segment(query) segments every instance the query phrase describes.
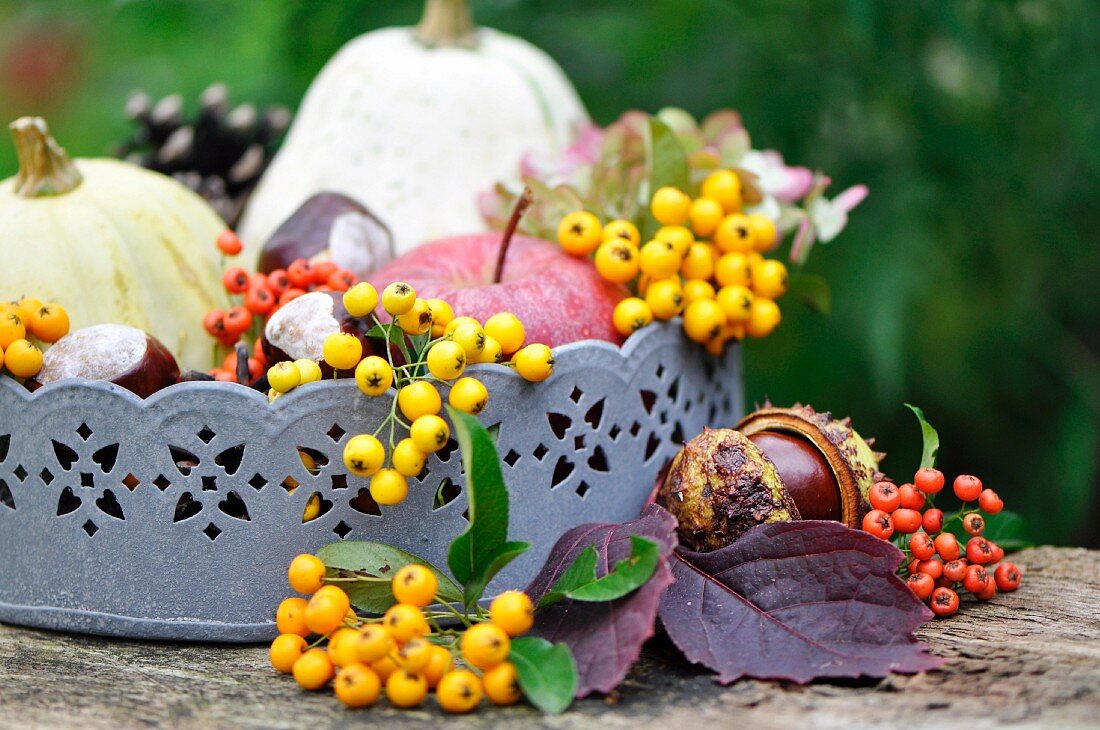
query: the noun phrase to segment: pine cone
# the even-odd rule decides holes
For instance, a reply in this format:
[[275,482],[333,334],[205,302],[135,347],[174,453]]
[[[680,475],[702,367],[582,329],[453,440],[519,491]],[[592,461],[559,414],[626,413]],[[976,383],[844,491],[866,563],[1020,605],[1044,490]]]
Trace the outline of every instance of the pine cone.
[[118,145],[114,154],[133,163],[174,177],[206,199],[231,227],[236,226],[248,198],[271,159],[292,118],[289,110],[279,105],[268,106],[261,114],[252,103],[245,103],[231,109],[227,86],[216,82],[202,93],[198,110],[191,119],[185,115],[182,95],[173,94],[155,102],[149,94],[138,90],[130,94],[123,112],[136,128],[131,138]]

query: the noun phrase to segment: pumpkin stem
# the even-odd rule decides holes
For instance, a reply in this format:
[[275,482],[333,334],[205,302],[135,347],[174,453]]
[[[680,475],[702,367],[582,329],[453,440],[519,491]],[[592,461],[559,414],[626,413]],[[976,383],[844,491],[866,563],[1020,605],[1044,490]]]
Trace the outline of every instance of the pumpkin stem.
[[41,117],[22,117],[8,125],[15,144],[19,163],[19,170],[15,180],[13,189],[16,194],[26,198],[40,197],[65,194],[79,186],[84,178],[68,156],[49,133],[46,123]]
[[508,248],[517,228],[521,217],[533,201],[533,194],[529,187],[525,187],[522,193],[515,203],[510,219],[504,232],[499,250],[494,272],[493,283],[497,284],[501,282]]
[[425,11],[414,31],[414,36],[419,42],[428,47],[449,47],[476,48],[478,42],[476,29],[466,0],[426,0]]

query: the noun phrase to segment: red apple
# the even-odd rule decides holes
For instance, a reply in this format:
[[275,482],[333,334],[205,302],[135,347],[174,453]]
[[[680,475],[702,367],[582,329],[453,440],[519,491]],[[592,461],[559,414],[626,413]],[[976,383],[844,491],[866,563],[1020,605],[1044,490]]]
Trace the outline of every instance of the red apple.
[[554,243],[516,235],[508,247],[501,283],[492,283],[502,237],[492,233],[450,237],[425,244],[395,259],[371,275],[370,280],[380,292],[387,283],[402,281],[411,284],[421,298],[442,298],[449,303],[457,316],[469,316],[483,322],[497,312],[511,312],[525,324],[527,343],[542,343],[551,347],[586,339],[600,339],[619,344],[623,339],[612,326],[613,307],[627,294],[622,287],[601,278],[590,261],[572,257]]

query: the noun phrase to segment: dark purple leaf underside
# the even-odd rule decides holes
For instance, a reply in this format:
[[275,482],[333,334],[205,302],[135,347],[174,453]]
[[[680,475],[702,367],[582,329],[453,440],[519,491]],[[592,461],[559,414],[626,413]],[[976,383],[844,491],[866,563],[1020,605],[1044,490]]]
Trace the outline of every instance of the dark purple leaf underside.
[[933,615],[894,574],[903,554],[887,542],[832,521],[806,521],[757,525],[732,545],[711,553],[694,553],[678,549],[671,562],[676,582],[661,598],[660,619],[674,642],[688,659],[716,671],[722,684],[745,677],[780,679],[801,683],[824,677],[884,676],[892,672],[912,673],[931,669],[941,664],[911,632]]
[[559,539],[543,568],[526,590],[535,603],[552,587],[557,578],[587,546],[594,544],[598,552],[597,575],[605,575],[611,566],[631,555],[631,534],[650,538],[660,546],[660,561],[654,574],[646,584],[631,594],[610,602],[592,603],[564,600],[539,611],[532,634],[554,642],[565,642],[573,654],[580,678],[576,697],[583,697],[594,691],[609,692],[619,684],[638,657],[644,642],[653,635],[661,595],[673,581],[669,561],[676,543],[676,520],[668,512],[651,504],[638,520],[620,525],[606,524],[586,524],[572,529]]

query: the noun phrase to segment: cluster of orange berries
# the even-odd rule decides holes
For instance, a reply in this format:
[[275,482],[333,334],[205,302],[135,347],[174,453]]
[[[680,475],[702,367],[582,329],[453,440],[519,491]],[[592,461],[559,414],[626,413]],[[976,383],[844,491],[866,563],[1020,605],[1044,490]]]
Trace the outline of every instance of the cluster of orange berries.
[[700,196],[694,198],[674,187],[662,187],[653,194],[649,208],[661,227],[650,240],[642,244],[639,229],[630,220],[613,220],[604,225],[591,211],[570,212],[558,226],[558,241],[565,251],[580,258],[592,255],[596,270],[607,280],[628,286],[635,295],[622,299],[613,313],[614,326],[624,337],[654,321],[683,316],[683,329],[690,339],[705,344],[710,352],[720,355],[729,340],[766,337],[780,324],[781,316],[776,300],[788,290],[788,271],[780,261],[762,256],[777,246],[780,240],[773,220],[762,213],[742,213],[742,182],[734,170],[715,170],[702,183]]
[[[352,474],[370,479],[370,495],[381,506],[401,503],[408,494],[408,479],[422,473],[429,455],[443,448],[450,440],[450,428],[440,414],[443,401],[437,385],[448,386],[447,401],[453,409],[476,416],[488,405],[489,391],[479,379],[463,375],[468,363],[498,363],[512,366],[523,378],[536,383],[552,375],[554,362],[550,348],[541,344],[524,345],[526,334],[522,322],[510,312],[496,313],[483,324],[470,317],[456,317],[450,304],[440,299],[421,299],[408,283],[393,282],[379,294],[373,285],[362,281],[343,293],[343,306],[353,318],[370,318],[377,327],[397,330],[395,338],[409,344],[401,345],[406,364],[396,364],[392,351],[394,337],[385,336],[386,357],[364,353],[363,341],[354,334],[340,332],[329,335],[322,344],[323,360],[334,371],[352,371],[360,391],[373,398],[393,393],[390,412],[373,434],[358,434],[349,439],[343,451],[344,464]],[[320,364],[307,359],[277,363],[266,371],[273,398],[321,378]],[[374,313],[379,303],[392,320],[383,324]],[[388,427],[389,446],[387,450],[378,435]],[[408,435],[395,441],[397,428],[406,430]]]
[[[888,541],[896,534],[910,536],[898,545],[907,554],[907,584],[918,597],[927,602],[936,616],[948,616],[958,612],[961,590],[968,591],[981,600],[990,600],[998,591],[1007,592],[1017,590],[1021,581],[1021,572],[1015,564],[1003,561],[1004,549],[982,536],[986,523],[984,515],[995,515],[1003,510],[1003,502],[994,490],[983,487],[981,479],[970,475],[959,475],[953,482],[953,492],[964,503],[962,508],[945,522],[943,511],[934,507],[932,497],[943,489],[946,479],[941,471],[926,466],[916,472],[913,482],[899,486],[885,481],[873,484],[868,496],[872,508],[863,519],[863,530]],[[971,536],[963,547],[956,536],[942,528],[956,520],[960,521],[963,529]]]
[[34,297],[27,297],[17,301],[0,303],[0,372],[6,372],[17,378],[31,378],[39,373],[43,364],[43,351],[39,343],[51,344],[68,334],[70,327],[69,316],[65,309],[57,303],[44,303]]
[[[278,269],[268,274],[251,273],[241,266],[229,266],[222,275],[222,283],[226,292],[240,301],[227,310],[212,309],[204,316],[203,325],[207,332],[225,347],[231,347],[247,334],[257,335],[266,320],[288,302],[310,291],[345,291],[358,282],[354,274],[330,261],[313,262],[298,258],[285,269]],[[233,230],[225,230],[218,237],[215,244],[225,255],[236,256],[244,248]],[[219,368],[215,368],[209,372],[216,380],[236,382],[237,353],[230,353]],[[258,343],[249,359],[249,375],[254,381],[262,374],[267,365]]]
[[[496,705],[510,705],[523,698],[515,667],[509,660],[511,638],[524,634],[533,624],[534,608],[528,595],[517,591],[505,592],[492,601],[487,612],[481,609],[470,619],[440,599],[436,575],[424,565],[410,564],[399,569],[392,578],[391,589],[396,602],[379,618],[361,618],[353,611],[347,593],[332,582],[340,581],[339,575],[326,579],[326,568],[318,557],[303,553],[291,562],[288,573],[290,587],[310,598],[290,597],[281,602],[275,617],[279,635],[270,646],[269,657],[274,669],[292,676],[303,689],[318,690],[331,684],[338,699],[349,707],[367,707],[376,703],[384,692],[391,704],[405,709],[421,705],[433,689],[441,710],[463,714],[476,708],[485,696]],[[461,619],[461,628],[442,628],[439,619]],[[428,609],[433,603],[442,607],[438,610]]]

